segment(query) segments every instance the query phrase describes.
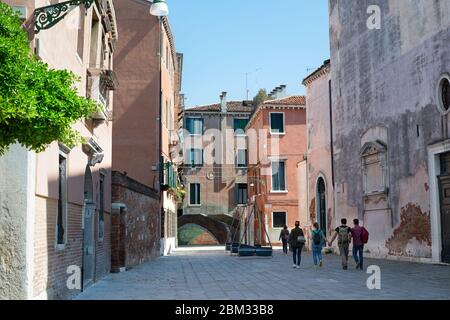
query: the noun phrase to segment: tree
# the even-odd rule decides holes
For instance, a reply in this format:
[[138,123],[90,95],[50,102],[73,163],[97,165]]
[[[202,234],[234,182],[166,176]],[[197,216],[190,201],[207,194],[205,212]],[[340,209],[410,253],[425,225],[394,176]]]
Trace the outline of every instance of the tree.
[[72,125],[80,119],[88,117],[98,110],[98,104],[77,94],[74,84],[79,80],[72,72],[64,70],[53,70],[45,63],[37,59],[32,52],[25,32],[21,27],[20,19],[10,6],[0,2],[0,155],[4,154],[11,144],[18,143],[27,148],[39,152],[43,151],[52,141],[60,141],[69,147],[73,147],[82,140],[80,134],[72,129]]
[[258,93],[253,99],[254,104],[257,106],[258,106],[264,102],[265,101],[269,99],[269,95],[268,97],[266,89],[260,89]]

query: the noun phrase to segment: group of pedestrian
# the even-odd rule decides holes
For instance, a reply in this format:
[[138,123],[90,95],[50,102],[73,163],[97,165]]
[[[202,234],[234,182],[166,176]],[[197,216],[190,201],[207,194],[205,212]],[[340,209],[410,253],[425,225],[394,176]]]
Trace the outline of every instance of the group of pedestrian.
[[[347,226],[347,219],[343,218],[341,221],[341,226],[337,227],[331,240],[327,241],[324,233],[317,222],[312,225],[314,227],[309,236],[312,244],[312,252],[314,265],[322,267],[323,265],[322,250],[326,243],[331,246],[336,238],[338,238],[338,245],[342,263],[342,268],[347,271],[348,267],[349,246],[353,240],[353,257],[356,263],[356,269],[363,270],[363,258],[364,244],[368,242],[369,233],[365,228],[360,226],[358,218],[353,220],[354,225],[353,229]],[[288,255],[288,245],[293,254],[293,268],[300,268],[301,256],[306,240],[303,230],[300,227],[300,222],[296,220],[294,229],[289,232],[287,225],[281,230],[279,240],[282,240],[284,253]]]

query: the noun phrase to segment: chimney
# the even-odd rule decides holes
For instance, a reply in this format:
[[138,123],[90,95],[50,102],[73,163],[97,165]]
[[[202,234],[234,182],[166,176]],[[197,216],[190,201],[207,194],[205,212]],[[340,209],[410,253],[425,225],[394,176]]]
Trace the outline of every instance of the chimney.
[[222,92],[221,97],[220,95],[221,105],[221,111],[222,113],[226,113],[227,111],[227,102],[226,95],[227,97],[227,92]]
[[281,98],[285,98],[287,95],[286,89],[286,85],[280,85],[279,96],[280,100]]
[[280,93],[281,89],[280,87],[276,87],[275,90],[275,99],[279,99],[280,97]]

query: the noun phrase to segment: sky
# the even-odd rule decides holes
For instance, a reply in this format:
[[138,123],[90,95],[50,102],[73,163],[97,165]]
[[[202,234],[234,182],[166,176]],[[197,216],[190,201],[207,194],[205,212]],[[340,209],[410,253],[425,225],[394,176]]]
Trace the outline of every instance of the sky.
[[255,96],[260,88],[265,88],[268,93],[281,84],[287,85],[287,94],[305,94],[305,89],[301,83],[304,78],[329,59],[328,0],[322,0],[185,0],[168,0],[170,12],[169,19],[175,39],[176,51],[184,54],[182,91],[186,96],[186,107],[217,103],[221,92],[226,90],[229,101],[246,99],[246,76],[250,100]]

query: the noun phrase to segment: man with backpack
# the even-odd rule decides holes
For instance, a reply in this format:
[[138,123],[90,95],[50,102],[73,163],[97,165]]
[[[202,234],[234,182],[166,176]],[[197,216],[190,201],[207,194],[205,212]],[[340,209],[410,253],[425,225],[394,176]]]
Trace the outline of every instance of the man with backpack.
[[322,253],[322,249],[325,242],[325,237],[323,232],[320,228],[318,223],[317,222],[313,224],[314,229],[311,231],[312,249],[314,265],[317,267],[318,263],[321,268],[323,266]]
[[349,249],[349,245],[351,241],[351,228],[347,226],[347,219],[343,218],[342,220],[341,218],[341,226],[335,229],[335,233],[334,233],[333,237],[329,243],[331,247],[333,242],[338,236],[338,244],[341,258],[342,262],[342,268],[345,270],[349,269],[348,268],[348,261]]
[[300,227],[300,223],[301,222],[297,221],[295,223],[295,227],[291,232],[289,236],[289,244],[292,249],[293,253],[293,268],[300,268],[301,259],[301,255],[305,242],[304,232],[303,231]]
[[360,269],[363,270],[363,256],[364,244],[368,242],[368,232],[365,228],[360,226],[359,224],[359,220],[354,218],[353,222],[355,227],[351,229],[351,233],[353,240],[353,247],[352,254],[353,252],[353,257],[356,263],[356,269]]

